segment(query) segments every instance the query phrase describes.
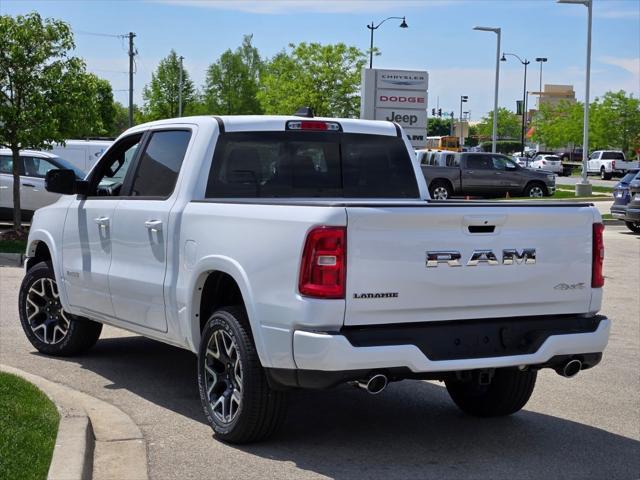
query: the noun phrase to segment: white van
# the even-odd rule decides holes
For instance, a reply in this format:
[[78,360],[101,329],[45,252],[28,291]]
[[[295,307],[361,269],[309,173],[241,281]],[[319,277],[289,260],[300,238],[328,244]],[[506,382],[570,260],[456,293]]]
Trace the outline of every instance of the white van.
[[83,171],[88,172],[91,168],[106,150],[113,142],[108,140],[67,140],[65,145],[59,144],[53,145],[52,152],[56,155],[65,159]]

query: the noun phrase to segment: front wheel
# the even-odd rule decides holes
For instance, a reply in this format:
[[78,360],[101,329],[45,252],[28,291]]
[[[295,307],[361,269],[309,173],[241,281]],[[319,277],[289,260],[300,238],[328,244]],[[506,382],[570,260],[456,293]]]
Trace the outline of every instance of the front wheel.
[[218,438],[227,442],[239,444],[258,441],[266,438],[275,432],[284,419],[285,409],[285,393],[270,389],[249,330],[249,323],[244,309],[239,307],[225,307],[214,312],[204,327],[198,356],[198,382],[201,401],[207,420]]
[[531,183],[525,188],[524,195],[531,198],[541,198],[545,196],[547,192],[545,187],[541,184],[537,183]]
[[520,410],[526,405],[534,390],[537,374],[535,370],[520,371],[514,368],[495,369],[493,377],[489,384],[481,384],[475,375],[469,381],[456,380],[449,380],[445,381],[447,390],[455,404],[464,412],[474,416],[485,417],[508,416]]
[[28,339],[37,350],[48,355],[59,356],[71,356],[82,352],[92,347],[98,341],[102,328],[102,324],[80,317],[72,315],[64,311],[61,304],[57,283],[51,265],[46,262],[40,262],[27,272],[22,282],[19,293],[19,314],[22,327]]
[[634,222],[626,221],[625,223],[628,229],[635,233],[640,233],[640,221],[636,222]]

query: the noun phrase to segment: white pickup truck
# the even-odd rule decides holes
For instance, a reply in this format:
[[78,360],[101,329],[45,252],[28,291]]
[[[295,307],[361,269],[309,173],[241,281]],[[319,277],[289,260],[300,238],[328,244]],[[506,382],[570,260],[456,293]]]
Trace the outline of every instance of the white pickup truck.
[[627,161],[623,152],[611,150],[599,150],[591,153],[587,163],[587,174],[599,174],[602,179],[611,179],[614,174],[625,175],[629,169],[640,168],[640,162]]
[[27,337],[39,351],[53,355],[74,355],[96,343],[103,324],[113,325],[197,353],[199,388],[204,412],[217,437],[229,442],[257,441],[271,434],[283,419],[287,388],[328,388],[348,381],[374,394],[383,391],[388,382],[409,379],[442,379],[454,402],[467,413],[480,416],[509,415],[523,408],[531,395],[539,368],[552,368],[567,378],[598,364],[608,339],[611,321],[599,314],[602,298],[603,228],[598,210],[587,203],[430,201],[423,176],[400,126],[390,122],[273,116],[188,117],[149,123],[129,129],[108,149],[85,179],[79,182],[71,171],[51,171],[47,177],[48,190],[66,194],[57,203],[37,211],[29,235],[25,276],[19,295],[20,318]]

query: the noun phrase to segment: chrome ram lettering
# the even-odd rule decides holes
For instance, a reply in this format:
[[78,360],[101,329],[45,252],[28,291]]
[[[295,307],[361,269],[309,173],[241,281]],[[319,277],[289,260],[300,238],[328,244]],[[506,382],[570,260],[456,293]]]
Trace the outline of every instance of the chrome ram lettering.
[[[489,265],[507,265],[520,264],[531,265],[536,263],[536,250],[532,248],[525,248],[520,252],[516,249],[506,249],[502,250],[502,258],[500,263],[495,253],[491,250],[474,250],[466,263],[466,266],[477,266],[482,263]],[[440,263],[445,263],[450,266],[455,267],[462,266],[461,259],[461,253],[457,251],[428,251],[426,254],[426,267],[431,268],[438,267]]]

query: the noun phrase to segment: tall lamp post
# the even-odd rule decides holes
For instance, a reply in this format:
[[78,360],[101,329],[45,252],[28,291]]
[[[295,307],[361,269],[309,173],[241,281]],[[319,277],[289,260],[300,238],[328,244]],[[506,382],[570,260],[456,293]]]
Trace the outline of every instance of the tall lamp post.
[[527,67],[531,62],[526,59],[521,59],[518,55],[511,53],[503,53],[501,61],[507,62],[506,56],[512,56],[518,59],[524,66],[524,83],[523,88],[522,111],[522,116],[521,139],[521,154],[524,155],[525,145],[525,134],[526,114],[527,92],[526,87],[527,83]]
[[539,85],[538,104],[538,111],[540,108],[542,93],[542,77],[543,63],[547,62],[548,59],[545,57],[536,57],[535,61],[540,63]]
[[586,64],[585,94],[584,109],[583,141],[582,150],[582,179],[581,183],[576,184],[576,196],[591,195],[592,191],[592,187],[588,180],[587,173],[589,145],[589,128],[590,82],[591,54],[592,10],[592,0],[557,0],[557,3],[576,4],[581,4],[587,7],[588,11],[587,16],[587,41]]
[[464,139],[463,122],[463,116],[462,118],[463,113],[462,109],[463,107],[463,103],[469,102],[468,101],[468,96],[464,95],[460,95],[460,115],[459,119],[460,133],[459,137],[460,135],[459,143],[461,147],[464,143]]
[[403,20],[399,26],[401,28],[409,28],[406,22],[405,17],[397,17],[393,16],[385,19],[376,25],[372,22],[369,26],[368,24],[367,27],[370,31],[370,57],[369,68],[372,69],[372,65],[374,42],[373,38],[374,34],[374,31],[378,29],[382,24],[388,20],[392,19],[396,19]]
[[180,55],[179,60],[179,74],[178,97],[178,117],[182,117],[182,107],[183,101],[182,102],[183,81],[183,63],[184,57]]
[[496,33],[497,37],[496,60],[495,85],[494,98],[493,126],[492,133],[492,153],[496,153],[497,129],[498,105],[499,70],[500,68],[500,54],[501,32],[501,28],[497,27],[489,27],[477,26],[472,29],[479,31],[487,31]]

